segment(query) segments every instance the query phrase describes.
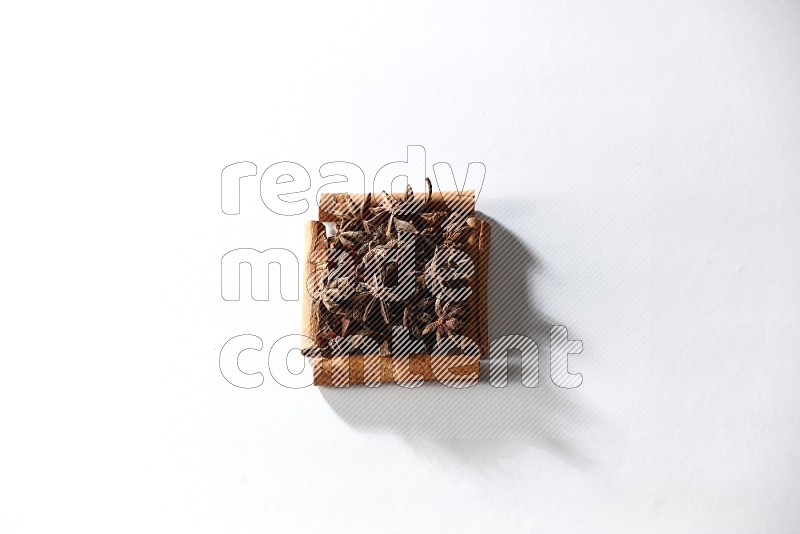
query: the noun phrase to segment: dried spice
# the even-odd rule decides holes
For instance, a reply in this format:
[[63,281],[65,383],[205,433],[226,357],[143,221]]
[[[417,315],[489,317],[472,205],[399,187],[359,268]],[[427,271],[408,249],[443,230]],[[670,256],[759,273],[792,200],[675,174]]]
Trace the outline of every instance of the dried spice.
[[[368,222],[368,224],[377,226],[383,223],[385,228],[384,232],[387,238],[391,236],[392,232],[403,231],[411,231],[416,234],[416,230],[411,223],[407,221],[403,221],[400,217],[407,216],[418,210],[416,205],[417,201],[410,185],[408,185],[403,199],[398,199],[383,191],[378,206],[369,209],[374,215]],[[430,181],[426,180],[427,192],[422,201],[423,206],[430,200]]]
[[441,299],[436,299],[435,306],[436,318],[427,325],[422,331],[423,335],[433,332],[435,332],[438,343],[442,338],[447,337],[452,338],[460,329],[462,324],[459,318],[462,310],[457,306],[453,306],[450,302],[442,303]]

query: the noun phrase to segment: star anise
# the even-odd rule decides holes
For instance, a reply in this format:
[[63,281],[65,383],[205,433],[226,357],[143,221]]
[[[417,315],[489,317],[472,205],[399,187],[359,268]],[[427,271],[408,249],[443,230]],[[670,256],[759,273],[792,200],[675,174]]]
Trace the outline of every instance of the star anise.
[[382,243],[372,241],[367,244],[367,249],[362,258],[361,265],[366,271],[371,273],[374,269],[376,265],[379,267],[388,262],[394,251],[405,245],[398,239],[389,239]]
[[447,212],[431,212],[419,214],[423,225],[422,230],[416,233],[416,244],[419,251],[426,257],[432,252],[441,239],[440,228],[441,223],[447,218]]
[[342,247],[348,250],[353,250],[370,240],[370,233],[362,230],[355,230],[359,225],[359,221],[355,220],[349,220],[333,224],[333,234],[328,238],[330,247],[334,248],[338,247]]
[[353,322],[351,318],[330,312],[325,305],[321,302],[315,310],[319,318],[319,323],[321,327],[320,332],[320,336],[323,346],[327,346],[328,342],[332,340],[347,334],[349,326]]
[[461,311],[460,307],[452,305],[450,302],[442,303],[441,299],[436,299],[435,306],[436,317],[426,325],[422,331],[423,336],[435,331],[437,343],[439,343],[443,337],[449,337],[453,339],[460,329],[462,325],[460,318]]
[[460,228],[445,231],[444,236],[444,240],[441,246],[443,248],[456,247],[460,248],[464,245],[466,240],[474,229],[468,225]]
[[347,298],[352,290],[352,279],[348,277],[342,277],[331,281],[324,278],[322,282],[323,287],[317,291],[316,296],[320,299],[327,310],[338,315],[346,315],[347,307]]
[[432,258],[428,263],[423,273],[423,277],[429,287],[432,283],[441,284],[446,280],[443,274],[445,272],[469,274],[470,268],[472,264],[468,256],[454,248],[437,248]]
[[374,247],[386,244],[391,239],[391,235],[387,233],[387,221],[380,221],[373,219],[364,221],[364,225],[370,237],[367,243],[358,250],[359,255],[363,254],[369,251]]
[[368,222],[371,224],[379,224],[386,220],[386,225],[385,232],[387,236],[391,235],[392,231],[403,231],[417,233],[412,223],[399,219],[398,216],[410,217],[418,210],[429,202],[432,192],[432,187],[429,179],[426,177],[426,192],[421,202],[415,198],[411,185],[407,185],[405,193],[402,199],[396,198],[385,191],[382,192],[377,206],[369,209],[375,216]]
[[386,324],[391,324],[391,319],[390,306],[393,301],[398,301],[399,297],[389,288],[388,288],[379,280],[377,272],[368,282],[362,282],[358,284],[357,293],[354,297],[354,302],[355,306],[359,307],[363,305],[363,313],[362,320],[366,322],[375,308],[378,308],[383,319]]
[[331,214],[341,221],[346,221],[351,220],[362,221],[366,219],[369,213],[372,197],[371,193],[367,193],[359,206],[348,193],[343,194],[338,194],[327,197],[325,203],[319,206],[321,210]]
[[436,231],[447,218],[449,214],[445,211],[436,211],[434,212],[421,213],[420,217],[423,221],[427,227],[422,231],[429,233]]
[[411,298],[405,305],[403,313],[403,325],[409,332],[414,339],[419,339],[423,337],[422,330],[427,324],[433,320],[433,298]]

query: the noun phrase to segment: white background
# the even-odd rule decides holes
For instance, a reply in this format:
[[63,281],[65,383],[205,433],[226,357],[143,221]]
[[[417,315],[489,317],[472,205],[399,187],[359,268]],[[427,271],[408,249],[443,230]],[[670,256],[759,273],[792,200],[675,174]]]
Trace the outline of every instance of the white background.
[[[59,3],[4,5],[0,16],[3,203],[3,363],[0,384],[0,532],[363,532],[797,532],[800,528],[799,330],[800,308],[800,70],[800,3],[755,0],[747,2],[629,2],[306,4]],[[488,170],[477,208],[504,230],[497,234],[525,260],[504,266],[514,283],[493,294],[493,310],[540,341],[544,324],[564,324],[584,348],[569,364],[585,381],[574,391],[554,387],[543,364],[541,388],[524,389],[513,376],[510,388],[452,392],[443,388],[330,391],[285,389],[269,377],[256,390],[237,389],[222,378],[218,363],[221,346],[236,334],[256,334],[268,349],[280,336],[298,332],[299,302],[224,302],[220,296],[220,257],[236,247],[285,248],[301,254],[303,217],[278,217],[262,206],[257,179],[243,180],[241,215],[227,217],[220,209],[220,170],[232,162],[250,160],[262,171],[272,163],[288,159],[305,165],[317,187],[319,165],[336,159],[358,163],[370,179],[381,165],[404,158],[408,144],[424,145],[429,163],[449,161],[460,181],[469,162],[481,161]],[[266,351],[242,355],[242,368],[266,371]]]

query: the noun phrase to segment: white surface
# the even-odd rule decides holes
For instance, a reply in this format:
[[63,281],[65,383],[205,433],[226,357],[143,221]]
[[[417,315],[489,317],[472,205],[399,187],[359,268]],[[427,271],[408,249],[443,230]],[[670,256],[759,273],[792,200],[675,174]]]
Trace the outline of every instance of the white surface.
[[[800,427],[798,325],[800,317],[800,104],[800,3],[756,0],[748,2],[587,2],[380,5],[218,5],[139,3],[128,7],[80,3],[5,6],[0,21],[3,61],[2,105],[4,366],[0,376],[0,533],[61,531],[418,532],[797,532],[800,528]],[[219,295],[220,257],[236,247],[284,247],[300,254],[303,217],[283,218],[268,212],[258,197],[257,180],[243,183],[241,216],[221,213],[219,173],[229,163],[250,159],[261,174],[270,163],[289,159],[307,167],[316,185],[321,163],[352,160],[371,178],[381,165],[404,157],[407,144],[424,145],[429,164],[447,160],[460,178],[471,160],[485,163],[488,175],[477,207],[506,228],[537,262],[517,280],[529,291],[506,304],[563,324],[585,349],[569,363],[585,380],[577,390],[558,390],[544,375],[541,388],[453,395],[441,389],[404,397],[396,389],[322,394],[319,389],[287,390],[268,378],[257,390],[238,390],[222,378],[217,364],[222,343],[237,334],[257,334],[268,348],[279,336],[297,332],[298,302],[223,302]],[[265,357],[243,360],[243,367],[264,369]],[[380,409],[394,409],[410,419],[389,419]]]

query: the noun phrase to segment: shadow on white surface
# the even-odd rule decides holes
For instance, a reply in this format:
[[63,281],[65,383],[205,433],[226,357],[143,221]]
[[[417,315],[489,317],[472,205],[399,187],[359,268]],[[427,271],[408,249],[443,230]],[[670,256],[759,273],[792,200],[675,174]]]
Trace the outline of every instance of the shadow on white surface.
[[522,385],[519,353],[510,353],[508,365],[508,386],[504,388],[491,387],[488,378],[488,364],[482,365],[480,382],[469,389],[454,389],[435,383],[425,383],[415,390],[387,383],[376,389],[357,386],[344,389],[320,388],[321,393],[335,413],[356,430],[402,436],[423,451],[443,453],[454,459],[471,464],[489,464],[525,453],[533,447],[547,451],[575,466],[588,468],[593,462],[583,443],[599,422],[574,399],[577,391],[558,388],[549,378],[549,326],[562,323],[543,314],[535,305],[531,276],[540,266],[535,254],[498,222],[482,214],[492,225],[489,293],[490,339],[509,334],[525,335],[535,340],[540,352],[539,388],[527,388]]

